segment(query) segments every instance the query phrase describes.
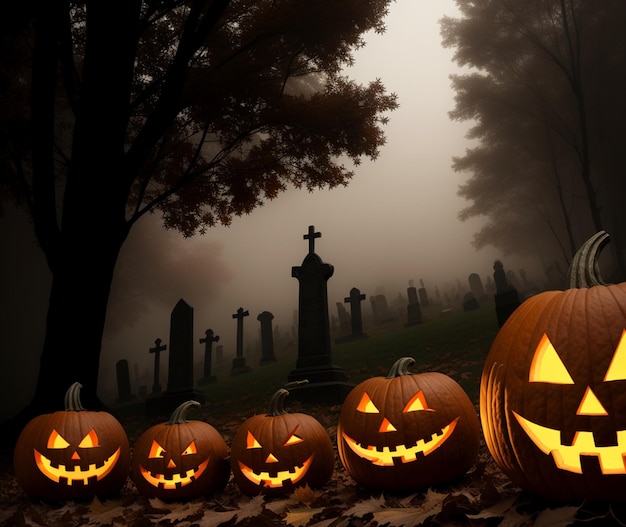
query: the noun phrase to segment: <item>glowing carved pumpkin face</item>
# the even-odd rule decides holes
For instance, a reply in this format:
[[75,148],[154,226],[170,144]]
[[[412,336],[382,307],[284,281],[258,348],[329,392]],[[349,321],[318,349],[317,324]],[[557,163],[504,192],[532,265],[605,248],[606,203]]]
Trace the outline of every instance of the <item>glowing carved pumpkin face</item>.
[[300,413],[286,413],[283,408],[283,400],[288,392],[280,389],[271,400],[269,414],[252,416],[242,424],[233,438],[231,449],[231,460],[233,475],[236,483],[243,492],[250,495],[261,494],[282,494],[291,493],[297,487],[308,485],[312,487],[319,487],[328,481],[334,468],[334,455],[331,441],[324,427],[312,416]]
[[494,339],[484,366],[481,382],[480,413],[486,445],[500,468],[515,484],[529,491],[551,499],[621,501],[626,499],[626,344],[626,283],[603,285],[595,276],[595,259],[607,233],[599,233],[587,242],[575,257],[570,276],[570,288],[563,291],[547,291],[530,297],[515,310]]
[[403,358],[396,362],[387,378],[371,378],[356,386],[345,400],[340,414],[337,433],[339,454],[344,467],[357,482],[368,487],[395,490],[424,487],[447,481],[464,474],[475,461],[479,444],[479,428],[477,415],[469,398],[458,384],[451,378],[439,373],[412,374],[407,367],[414,362],[412,358]]
[[[513,414],[522,428],[537,447],[546,454],[551,454],[556,466],[560,469],[579,474],[583,473],[581,462],[582,456],[597,457],[602,474],[626,474],[626,468],[623,457],[626,453],[626,429],[615,431],[615,444],[597,445],[592,430],[576,430],[571,444],[564,444],[561,439],[561,430],[538,424],[513,411]],[[545,332],[535,352],[529,371],[529,382],[563,385],[575,385],[574,381]],[[586,384],[581,400],[575,411],[575,416],[593,416],[613,420],[591,386]],[[622,331],[620,340],[602,382],[626,381],[626,331]],[[580,392],[580,387],[575,392]]]
[[189,401],[179,406],[173,413],[169,422],[155,425],[144,432],[138,439],[134,449],[132,464],[132,476],[136,486],[143,495],[168,500],[190,499],[207,495],[224,488],[228,480],[230,470],[227,458],[227,445],[219,432],[205,421],[186,421],[185,416],[190,407],[199,407],[200,403]]
[[36,417],[24,428],[16,444],[14,456],[14,467],[18,483],[27,494],[45,499],[79,499],[118,492],[127,479],[130,463],[130,450],[126,434],[122,426],[112,415],[105,412],[90,412],[81,407],[79,396],[80,384],[76,383],[68,390],[66,397],[66,410]]

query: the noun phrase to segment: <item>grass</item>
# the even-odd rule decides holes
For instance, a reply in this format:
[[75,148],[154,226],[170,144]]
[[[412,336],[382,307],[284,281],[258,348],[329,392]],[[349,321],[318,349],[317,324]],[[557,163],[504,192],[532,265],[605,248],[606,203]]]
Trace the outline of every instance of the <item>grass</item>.
[[[466,312],[455,312],[444,314],[424,312],[425,323],[405,328],[400,320],[366,330],[368,338],[333,345],[332,354],[333,363],[343,368],[351,382],[356,384],[369,377],[386,375],[394,362],[400,357],[411,356],[416,360],[412,370],[417,372],[437,371],[451,376],[462,386],[474,402],[478,402],[479,385],[482,368],[491,344],[498,330],[494,305],[487,305],[477,310]],[[265,410],[272,393],[285,384],[290,371],[295,367],[297,352],[293,349],[278,356],[278,361],[238,375],[230,375],[229,363],[216,370],[217,382],[202,387],[208,402],[208,413],[217,418],[223,418],[229,414],[236,415],[247,412],[251,415]],[[120,417],[141,413],[139,402],[132,405],[113,407],[112,411]]]

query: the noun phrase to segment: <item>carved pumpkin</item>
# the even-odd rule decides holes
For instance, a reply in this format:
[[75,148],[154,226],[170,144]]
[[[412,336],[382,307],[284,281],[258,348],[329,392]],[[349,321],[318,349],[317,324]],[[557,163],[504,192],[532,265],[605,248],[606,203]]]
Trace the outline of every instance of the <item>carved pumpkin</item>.
[[494,339],[483,370],[480,399],[481,419],[486,443],[495,461],[514,483],[531,492],[558,500],[591,499],[621,501],[626,499],[626,363],[626,283],[604,285],[597,272],[598,251],[608,242],[608,235],[602,230],[585,243],[574,258],[570,271],[570,289],[544,292],[526,300],[515,310]]
[[234,480],[243,493],[250,495],[256,495],[260,493],[274,495],[292,493],[296,488],[307,485],[314,488],[324,485],[331,477],[334,467],[334,452],[330,438],[324,427],[312,416],[301,413],[287,413],[284,408],[284,400],[289,392],[285,389],[280,389],[272,397],[268,413],[249,417],[238,429],[231,443],[231,464]]
[[28,495],[42,499],[57,500],[91,498],[96,495],[103,496],[117,493],[127,481],[130,464],[130,450],[127,436],[121,424],[110,413],[84,410],[80,401],[80,383],[74,383],[67,392],[65,398],[65,410],[37,416],[26,425],[17,440],[14,452],[14,469],[18,484]]
[[207,495],[224,489],[230,476],[227,446],[221,434],[212,426],[206,422],[195,420],[186,421],[186,414],[191,407],[200,407],[200,402],[188,401],[179,406],[172,414],[168,422],[155,425],[144,432],[138,439],[134,448],[131,469],[132,478],[139,492],[148,497],[155,497],[165,500],[175,500],[190,499]]
[[366,487],[387,490],[399,490],[418,489],[450,481],[461,476],[476,462],[480,441],[480,425],[474,406],[465,392],[452,378],[437,372],[414,374],[407,369],[415,360],[405,356],[394,364],[387,377],[372,377],[354,387],[343,403],[338,422],[337,435],[338,452],[344,467],[356,482]]

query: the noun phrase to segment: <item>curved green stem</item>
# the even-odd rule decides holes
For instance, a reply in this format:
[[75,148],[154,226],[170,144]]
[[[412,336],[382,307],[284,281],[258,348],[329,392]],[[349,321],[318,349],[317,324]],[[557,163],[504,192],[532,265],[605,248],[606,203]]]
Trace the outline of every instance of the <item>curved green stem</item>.
[[578,288],[588,288],[598,285],[606,285],[602,279],[599,272],[598,263],[599,254],[604,247],[610,240],[607,231],[601,230],[588,239],[578,250],[574,256],[570,265],[568,276],[569,289]]
[[201,405],[198,401],[190,400],[183,403],[176,408],[173,412],[168,422],[168,425],[179,424],[183,424],[187,422],[186,417],[188,410],[192,407],[196,408],[200,408]]
[[390,379],[404,375],[411,375],[415,374],[407,369],[416,361],[411,357],[402,357],[395,362],[391,368],[386,378]]
[[82,405],[80,398],[80,390],[82,386],[79,382],[75,382],[70,386],[65,395],[64,406],[66,411],[84,411],[85,409]]

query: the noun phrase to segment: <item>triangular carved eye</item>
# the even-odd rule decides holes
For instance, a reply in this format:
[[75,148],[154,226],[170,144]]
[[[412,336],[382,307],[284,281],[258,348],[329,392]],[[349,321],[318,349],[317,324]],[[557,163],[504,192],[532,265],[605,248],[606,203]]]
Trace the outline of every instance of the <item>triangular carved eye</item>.
[[621,337],[604,379],[604,381],[622,380],[626,380],[626,330],[623,329]]
[[426,402],[425,397],[422,390],[419,390],[404,407],[403,412],[404,413],[416,411],[425,411],[423,410],[431,411]]
[[248,431],[247,434],[246,445],[247,449],[251,449],[262,448],[262,445],[261,445],[250,431]]
[[368,394],[364,393],[356,409],[361,412],[366,413],[379,413],[379,411],[372,401]]
[[81,441],[78,446],[82,448],[92,448],[100,446],[98,438],[96,433],[94,429],[91,429],[89,433],[85,435],[85,436]]
[[298,443],[303,442],[303,439],[297,435],[296,436],[296,432],[298,428],[298,425],[289,436],[285,442],[283,446],[293,445]]
[[195,454],[197,453],[197,449],[194,441],[193,440],[181,454],[182,456]]
[[68,447],[69,443],[54,429],[53,429],[48,439],[47,448],[52,449],[63,449]]
[[530,367],[529,376],[529,382],[542,382],[556,384],[574,384],[574,382],[545,332],[537,347]]
[[155,440],[153,440],[148,456],[148,458],[152,459],[157,458],[161,458],[165,457],[162,455],[167,451]]

